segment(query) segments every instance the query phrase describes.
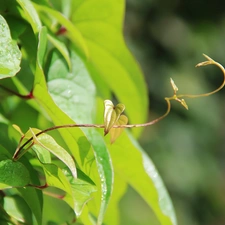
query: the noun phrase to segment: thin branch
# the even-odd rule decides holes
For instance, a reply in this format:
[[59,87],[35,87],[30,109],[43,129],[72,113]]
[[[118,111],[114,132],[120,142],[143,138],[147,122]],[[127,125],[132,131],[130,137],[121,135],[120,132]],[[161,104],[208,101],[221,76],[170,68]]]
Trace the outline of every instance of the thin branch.
[[[171,109],[171,105],[170,100],[175,100],[179,102],[187,109],[189,109],[188,108],[183,98],[183,97],[188,98],[192,98],[203,97],[211,95],[217,92],[223,88],[225,84],[225,70],[223,66],[212,59],[206,55],[202,54],[209,60],[196,65],[196,67],[205,66],[210,64],[215,65],[221,69],[223,73],[224,79],[222,84],[215,90],[211,92],[203,94],[195,95],[190,95],[184,94],[178,95],[175,93],[179,90],[171,78],[171,84],[174,91],[174,95],[171,97],[166,97],[165,100],[167,103],[167,111],[160,117],[156,119],[146,123],[141,124],[121,125],[115,125],[111,128],[127,128],[144,127],[152,125],[158,122],[164,118],[168,115]],[[105,128],[105,125],[99,124],[67,124],[65,125],[60,125],[51,127],[41,131],[36,134],[36,136],[38,136],[44,133],[54,130],[64,128],[82,127],[85,128]],[[26,141],[22,146],[20,146],[21,140],[14,154],[13,159],[13,160],[17,160],[33,145],[33,141],[31,144],[25,151],[21,153],[21,150],[34,139],[32,137]],[[18,94],[16,95],[21,96],[23,95]],[[13,93],[13,91],[10,92]]]
[[0,88],[1,88],[9,93],[10,93],[19,97],[19,98],[26,99],[32,99],[33,97],[32,91],[28,94],[27,95],[23,95],[19,93],[4,86],[0,84]]

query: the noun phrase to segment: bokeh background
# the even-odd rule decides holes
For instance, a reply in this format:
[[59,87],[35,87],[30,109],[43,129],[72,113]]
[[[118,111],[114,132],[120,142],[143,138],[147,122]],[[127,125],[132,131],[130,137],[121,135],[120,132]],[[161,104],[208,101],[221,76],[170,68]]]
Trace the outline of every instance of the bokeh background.
[[[179,88],[179,94],[199,94],[209,92],[219,87],[223,80],[223,76],[220,70],[213,66],[195,68],[196,64],[205,60],[201,53],[206,54],[223,65],[225,65],[225,6],[223,0],[206,1],[202,0],[127,0],[124,32],[127,44],[139,63],[144,73],[149,92],[150,105],[149,110],[149,121],[163,114],[166,109],[164,97],[173,95],[169,80],[171,76]],[[186,100],[190,110],[186,110],[179,104],[173,103],[171,113],[161,122],[145,129],[140,139],[141,145],[147,152],[157,167],[173,201],[179,225],[225,225],[225,100],[225,89],[212,96]],[[122,220],[120,225],[155,225],[159,224],[143,200],[130,188],[120,204]]]

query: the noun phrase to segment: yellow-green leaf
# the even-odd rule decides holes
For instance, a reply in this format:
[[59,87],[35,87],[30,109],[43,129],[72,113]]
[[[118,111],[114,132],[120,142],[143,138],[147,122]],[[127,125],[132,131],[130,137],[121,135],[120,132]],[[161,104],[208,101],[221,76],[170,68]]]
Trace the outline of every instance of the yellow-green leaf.
[[116,123],[125,109],[125,106],[122,104],[121,103],[116,105],[116,108],[110,100],[105,100],[104,103],[105,107],[104,116],[104,124],[105,126],[104,130],[104,134],[105,136]]
[[[120,136],[124,128],[112,128],[110,131],[110,138],[111,144],[114,143],[116,139]],[[128,123],[128,119],[125,115],[121,115],[118,120],[115,124],[116,125],[126,125]]]

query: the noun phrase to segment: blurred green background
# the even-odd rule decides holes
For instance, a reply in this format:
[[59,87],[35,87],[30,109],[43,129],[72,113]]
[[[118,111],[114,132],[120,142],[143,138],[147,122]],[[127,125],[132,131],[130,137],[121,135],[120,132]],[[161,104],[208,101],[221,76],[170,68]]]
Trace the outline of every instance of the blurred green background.
[[[214,66],[195,68],[196,64],[205,60],[201,53],[206,54],[223,65],[225,65],[225,14],[224,1],[220,0],[211,1],[199,0],[127,0],[124,32],[127,44],[139,63],[144,73],[149,92],[150,105],[149,112],[149,121],[163,114],[167,108],[164,97],[173,95],[169,80],[171,76],[179,89],[179,94],[197,94],[210,92],[220,86],[223,80],[222,72]],[[172,110],[168,117],[159,123],[145,129],[140,139],[141,144],[152,159],[159,171],[173,201],[179,225],[225,225],[225,219],[225,127],[225,101],[225,89],[209,97],[194,99],[187,99],[189,110],[187,111],[175,101],[172,105]],[[120,205],[122,217],[121,225],[155,225],[159,224],[145,203],[133,190],[129,189],[127,194],[122,200]]]

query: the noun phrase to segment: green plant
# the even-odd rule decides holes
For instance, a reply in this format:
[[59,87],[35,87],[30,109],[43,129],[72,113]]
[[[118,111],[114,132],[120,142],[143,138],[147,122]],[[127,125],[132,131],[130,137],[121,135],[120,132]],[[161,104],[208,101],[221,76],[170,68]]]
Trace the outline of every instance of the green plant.
[[[190,98],[200,96],[183,95],[177,95],[177,87],[171,79],[174,96],[165,99],[169,108],[163,116],[145,124],[148,104],[146,86],[141,72],[125,45],[122,34],[122,29],[124,9],[124,1],[120,0],[62,1],[49,2],[44,0],[40,1],[18,0],[14,1],[1,2],[0,9],[1,42],[0,49],[1,106],[0,123],[1,128],[0,163],[0,224],[111,224],[115,225],[119,223],[118,203],[126,191],[127,185],[131,185],[144,199],[153,210],[162,225],[177,224],[173,206],[161,179],[154,165],[139,145],[135,139],[141,134],[142,128],[136,128],[151,125],[168,115],[171,107],[170,100],[176,100],[187,108],[186,104],[182,98]],[[124,103],[114,107],[109,100],[105,101],[105,111],[103,120],[103,101],[114,98]],[[207,61],[198,65],[216,64],[224,71],[220,65],[208,57]],[[137,127],[131,131],[121,132],[124,127],[131,128]],[[201,96],[207,96],[216,92],[224,86],[224,81],[220,88],[210,93]],[[127,117],[123,113],[125,108],[131,124],[127,124]],[[109,137],[106,133],[111,133],[111,142]],[[51,136],[46,133],[52,131]],[[103,136],[102,127],[106,136]],[[29,127],[37,127],[41,130]]]

